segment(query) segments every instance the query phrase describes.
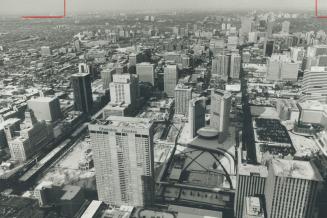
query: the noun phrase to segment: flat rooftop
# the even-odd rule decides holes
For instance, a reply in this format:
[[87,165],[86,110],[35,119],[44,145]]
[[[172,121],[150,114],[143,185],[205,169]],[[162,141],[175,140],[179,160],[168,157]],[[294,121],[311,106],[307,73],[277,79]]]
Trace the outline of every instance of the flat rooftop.
[[256,174],[261,176],[259,177],[267,177],[268,175],[268,170],[266,166],[262,165],[243,164],[242,164],[239,168],[239,174],[241,175],[250,176],[252,174]]
[[316,166],[312,163],[308,161],[287,160],[283,159],[273,159],[271,165],[273,169],[275,175],[281,177],[293,178],[309,180],[318,181],[323,181],[323,179]]
[[324,104],[316,100],[306,100],[308,101],[300,102],[298,104],[300,109],[307,110],[313,110],[320,111],[327,110],[327,104]]
[[37,97],[39,98],[35,98],[28,100],[30,101],[34,102],[32,101],[39,102],[43,102],[47,103],[52,101],[57,98],[55,97]]
[[103,120],[95,120],[91,122],[91,125],[100,125],[117,127],[124,128],[150,128],[152,124],[152,120],[151,119],[132,117],[113,116],[109,116],[107,119]]
[[82,189],[78,186],[66,185],[63,189],[65,192],[63,196],[62,195],[61,200],[72,200],[81,190]]
[[89,73],[74,73],[76,74],[72,74],[71,77],[84,77],[89,75]]

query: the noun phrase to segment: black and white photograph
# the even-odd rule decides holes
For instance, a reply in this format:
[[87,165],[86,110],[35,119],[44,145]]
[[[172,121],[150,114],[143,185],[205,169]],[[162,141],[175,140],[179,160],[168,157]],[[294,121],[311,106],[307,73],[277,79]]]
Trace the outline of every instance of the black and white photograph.
[[327,0],[0,0],[0,218],[327,218]]

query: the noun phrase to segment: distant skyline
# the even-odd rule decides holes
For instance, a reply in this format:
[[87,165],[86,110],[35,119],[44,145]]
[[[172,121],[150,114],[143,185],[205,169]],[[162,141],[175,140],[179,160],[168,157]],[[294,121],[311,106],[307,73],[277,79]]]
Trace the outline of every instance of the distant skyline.
[[[184,9],[207,10],[205,9],[215,10],[224,9],[247,10],[255,9],[270,10],[304,10],[313,11],[315,6],[315,0],[67,0],[67,13],[102,11],[119,11],[124,10],[128,11],[133,10],[165,10],[174,9],[179,10]],[[1,0],[0,14],[21,14],[25,15],[34,14],[36,15],[41,14],[51,15],[55,14],[62,13],[63,9],[63,0]],[[319,4],[319,9],[327,8],[327,0],[318,0]]]

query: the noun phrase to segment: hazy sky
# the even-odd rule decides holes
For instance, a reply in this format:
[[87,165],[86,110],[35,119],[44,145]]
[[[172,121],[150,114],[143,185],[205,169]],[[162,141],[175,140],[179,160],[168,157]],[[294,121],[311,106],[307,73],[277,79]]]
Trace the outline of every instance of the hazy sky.
[[[314,10],[314,4],[315,0],[67,0],[67,12],[87,11],[102,10],[131,10],[135,9],[139,10],[164,9],[222,9],[233,9],[231,8],[240,9],[263,9],[267,10],[272,9],[301,9]],[[17,13],[21,13],[29,15],[34,13],[35,15],[44,14],[46,15],[60,13],[63,9],[63,0],[0,0],[0,14],[10,13],[12,14]],[[327,6],[327,0],[318,0],[320,7]]]

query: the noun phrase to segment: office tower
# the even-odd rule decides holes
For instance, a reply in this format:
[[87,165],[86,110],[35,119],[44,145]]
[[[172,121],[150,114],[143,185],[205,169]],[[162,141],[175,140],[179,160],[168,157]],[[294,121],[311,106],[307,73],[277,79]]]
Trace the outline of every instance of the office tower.
[[267,38],[271,38],[272,37],[274,25],[274,21],[270,20],[268,20],[267,23]]
[[236,36],[229,36],[228,39],[227,43],[227,47],[230,49],[236,49],[238,44],[239,38]]
[[191,66],[191,60],[189,56],[187,55],[182,55],[181,57],[182,67],[183,69],[188,68]]
[[98,195],[100,200],[112,205],[123,205],[144,206],[152,203],[153,198],[153,169],[154,165],[153,144],[153,122],[149,119],[126,117],[111,116],[104,120],[95,120],[89,124],[89,128],[96,174],[96,180]]
[[282,32],[285,33],[289,34],[290,30],[290,22],[288,21],[284,21],[282,24]]
[[111,99],[110,103],[113,104],[123,104],[130,105],[134,108],[137,107],[137,102],[139,95],[138,76],[133,74],[117,74],[113,75],[113,81],[110,85],[110,93]]
[[326,103],[327,97],[327,85],[326,87],[327,79],[327,68],[325,67],[320,67],[314,66],[316,67],[311,67],[311,71],[305,71],[304,74],[302,84],[302,90],[301,88],[302,95],[300,99],[301,101],[310,100],[317,100],[323,103]]
[[74,101],[75,107],[77,111],[81,111],[87,113],[91,113],[93,102],[90,74],[86,73],[76,73],[71,76],[72,85],[73,89],[74,97]]
[[230,77],[233,79],[239,79],[240,75],[241,63],[241,58],[239,54],[233,53],[231,56],[230,73]]
[[253,18],[247,17],[242,17],[241,20],[241,25],[240,34],[244,35],[244,36],[248,35],[248,33],[252,32],[254,28],[254,23],[252,19]]
[[279,80],[281,76],[280,75],[280,61],[277,59],[268,59],[267,62],[267,80],[272,80],[277,81]]
[[272,55],[271,57],[267,59],[267,80],[279,81],[280,80],[297,81],[298,76],[299,64],[300,63],[293,63],[289,57],[285,55]]
[[50,56],[52,55],[51,48],[48,46],[42,46],[41,49],[41,56],[45,57]]
[[29,108],[33,111],[35,116],[39,121],[43,120],[48,121],[50,122],[59,120],[62,116],[59,99],[56,97],[38,97],[40,98],[35,98],[28,101],[27,100],[28,108]]
[[164,69],[164,91],[167,95],[169,97],[174,97],[174,92],[178,79],[178,75],[177,66],[175,65],[167,65]]
[[132,66],[136,66],[136,64],[141,63],[143,60],[143,56],[141,52],[136,52],[138,53],[133,53],[129,54],[129,65]]
[[90,73],[90,66],[88,64],[84,63],[79,63],[78,68],[79,71],[77,72],[82,73]]
[[174,26],[173,28],[172,26],[173,33],[174,35],[179,36],[180,34],[180,28],[178,26]]
[[11,158],[12,159],[19,162],[23,162],[27,160],[35,154],[53,138],[53,132],[52,128],[43,121],[37,121],[32,110],[28,109],[25,113],[25,121],[21,124],[19,134],[11,135],[11,139],[8,142],[10,150]]
[[281,76],[280,80],[293,81],[297,81],[299,68],[299,63],[294,63],[289,60],[290,61],[281,62]]
[[189,107],[189,102],[192,98],[192,88],[184,85],[182,84],[178,84],[175,89],[175,113],[178,114],[188,115]]
[[189,102],[189,108],[188,119],[190,130],[190,138],[192,139],[197,135],[197,131],[201,128],[205,126],[205,122],[206,104],[206,98],[204,97],[198,97],[200,98],[191,99]]
[[144,62],[142,63],[136,64],[136,72],[139,77],[139,81],[151,83],[153,85],[155,85],[155,78],[156,80],[155,71],[155,65],[150,63]]
[[263,52],[264,56],[269,57],[271,57],[272,53],[273,55],[274,47],[274,40],[270,40],[266,39],[264,44],[264,48]]
[[231,93],[228,92],[223,90],[212,90],[211,93],[211,107],[210,105],[211,111],[210,126],[218,130],[219,132],[226,133],[228,132],[229,124],[229,117],[231,106]]
[[106,67],[106,68],[101,71],[101,77],[103,84],[103,89],[105,90],[109,89],[109,86],[110,84],[113,80],[113,75],[115,72],[115,68]]
[[212,75],[215,76],[216,76],[225,80],[227,80],[229,73],[230,56],[222,54],[221,54],[212,60]]
[[318,170],[314,164],[308,161],[287,160],[281,159],[273,159],[268,168],[268,176],[266,181],[265,192],[267,214],[269,218],[278,218],[282,217],[295,218],[301,217],[306,218],[313,218],[315,213],[315,208],[317,205],[317,195],[319,190],[319,186],[322,184],[323,180]]
[[247,52],[243,52],[242,55],[242,59],[243,57],[242,61],[245,63],[249,63],[251,59],[251,54],[250,53],[246,51]]
[[263,195],[264,193],[266,180],[268,175],[267,167],[260,165],[255,165],[247,164],[245,165],[240,165],[239,168],[237,175],[235,199],[235,206],[234,204],[235,216],[237,218],[243,218],[243,209],[245,205],[245,198],[249,196]]
[[248,35],[248,42],[251,43],[257,43],[258,39],[258,33],[256,32],[249,32]]

